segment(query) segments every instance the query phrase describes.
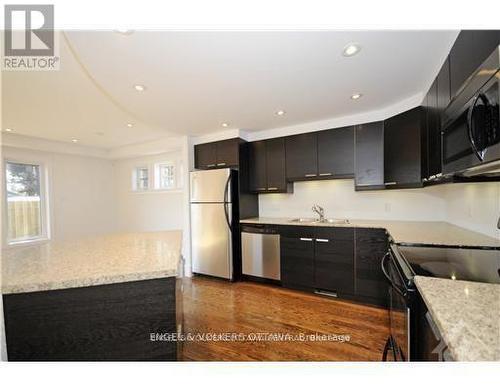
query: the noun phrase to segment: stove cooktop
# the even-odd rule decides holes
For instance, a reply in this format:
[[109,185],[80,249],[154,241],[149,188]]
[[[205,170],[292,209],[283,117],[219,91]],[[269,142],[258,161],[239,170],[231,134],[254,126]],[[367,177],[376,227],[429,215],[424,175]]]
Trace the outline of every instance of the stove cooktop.
[[480,282],[500,284],[500,250],[464,249],[454,248],[450,248],[399,246],[398,250],[402,254],[413,270],[416,275]]

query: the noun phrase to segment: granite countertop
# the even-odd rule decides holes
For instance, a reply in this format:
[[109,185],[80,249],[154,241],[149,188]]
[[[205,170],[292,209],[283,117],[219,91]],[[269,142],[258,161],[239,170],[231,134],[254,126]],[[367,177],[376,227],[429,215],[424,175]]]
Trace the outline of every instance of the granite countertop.
[[51,241],[43,243],[10,247],[2,251],[2,294],[42,291],[98,285],[175,276],[177,276],[181,254],[182,231],[162,231],[160,232],[113,234],[59,242]]
[[459,361],[500,361],[500,285],[420,276],[415,276],[415,283],[436,325],[454,360]]
[[240,220],[241,223],[256,224],[290,225],[305,226],[315,226],[376,228],[386,229],[396,244],[410,245],[414,244],[427,245],[468,246],[487,247],[493,247],[500,248],[500,239],[492,237],[462,228],[452,224],[444,222],[430,222],[426,221],[422,222],[387,220],[365,220],[349,219],[349,224],[331,224],[300,222],[291,222],[291,218],[279,218],[257,217],[256,218],[244,219]]

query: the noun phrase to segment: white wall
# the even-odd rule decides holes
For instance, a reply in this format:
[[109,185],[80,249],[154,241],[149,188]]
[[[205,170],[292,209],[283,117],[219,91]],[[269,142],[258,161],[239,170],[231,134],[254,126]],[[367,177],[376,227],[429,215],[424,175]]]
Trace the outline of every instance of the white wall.
[[2,150],[4,159],[13,159],[30,162],[42,162],[47,166],[48,172],[49,205],[51,232],[51,238],[55,240],[64,240],[84,236],[108,233],[114,231],[115,215],[113,197],[113,169],[112,162],[106,159],[59,153],[39,151],[3,146]]
[[265,194],[259,195],[259,216],[280,217],[312,217],[316,216],[311,210],[312,204],[317,203],[325,208],[327,217],[334,218],[369,219],[440,221],[445,220],[445,201],[443,192],[436,187],[421,189],[378,191],[369,191],[355,192],[353,180],[327,180],[323,181],[299,182],[294,183],[294,192],[289,194]]
[[491,182],[491,183],[453,184],[442,186],[445,192],[447,221],[454,224],[494,237],[500,238],[500,231],[497,227],[497,222],[500,216],[500,183]]
[[158,162],[167,161],[172,161],[176,162],[178,170],[176,174],[184,181],[184,171],[181,150],[161,154],[113,161],[114,187],[114,198],[116,217],[116,230],[124,232],[153,231],[163,230],[182,229],[184,225],[184,217],[185,211],[183,193],[182,189],[177,190],[136,192],[132,190],[132,181],[131,177],[134,167],[145,165],[151,165]]

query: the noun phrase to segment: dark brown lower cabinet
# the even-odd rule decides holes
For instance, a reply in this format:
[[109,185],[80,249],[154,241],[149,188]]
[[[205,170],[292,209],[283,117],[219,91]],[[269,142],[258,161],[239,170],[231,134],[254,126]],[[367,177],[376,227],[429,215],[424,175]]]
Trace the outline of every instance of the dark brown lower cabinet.
[[177,343],[151,339],[151,334],[176,333],[176,277],[158,279],[38,292],[3,295],[8,361],[170,361],[177,359]]
[[280,242],[281,250],[281,277],[282,285],[289,288],[309,290],[313,287],[314,281],[314,242],[312,237],[293,237],[281,236]]
[[356,228],[355,232],[356,252],[356,296],[365,301],[386,306],[388,299],[388,284],[381,270],[381,260],[388,250],[388,237],[385,229],[360,228]]
[[282,227],[281,238],[281,280],[284,287],[334,295],[341,298],[382,306],[387,306],[388,294],[388,286],[380,266],[381,261],[388,249],[388,236],[384,229],[359,228],[319,227],[315,229],[302,227],[289,227]]

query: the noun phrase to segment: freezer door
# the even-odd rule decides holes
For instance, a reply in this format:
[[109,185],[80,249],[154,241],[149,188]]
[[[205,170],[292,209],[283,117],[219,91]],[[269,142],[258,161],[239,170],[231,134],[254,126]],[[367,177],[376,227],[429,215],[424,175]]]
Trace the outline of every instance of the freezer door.
[[[231,192],[229,179],[231,174],[231,169],[216,169],[218,170],[195,171],[190,173],[190,201],[192,202],[231,202],[230,197]],[[225,194],[227,195],[225,200]]]
[[196,273],[230,279],[232,278],[232,256],[231,235],[226,218],[225,209],[230,217],[231,215],[231,204],[201,203],[199,204],[191,204],[191,232],[192,254],[192,271]]

